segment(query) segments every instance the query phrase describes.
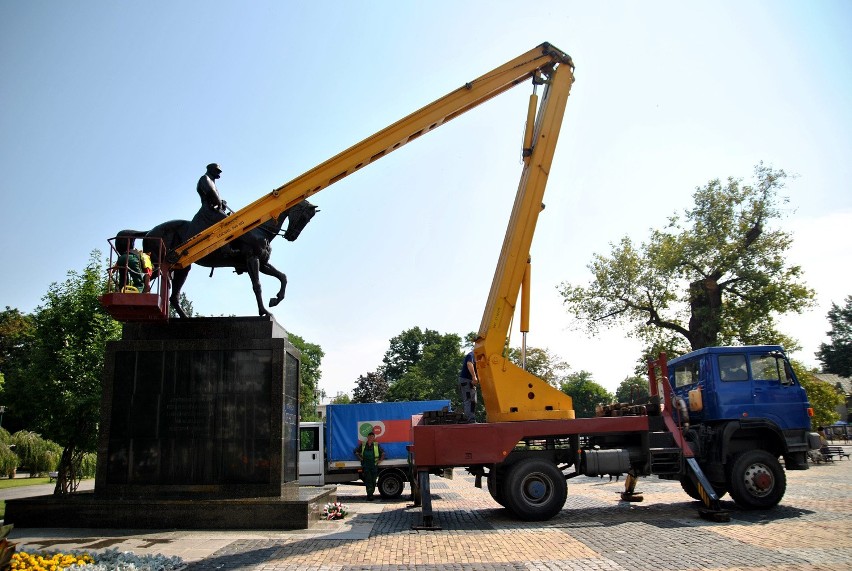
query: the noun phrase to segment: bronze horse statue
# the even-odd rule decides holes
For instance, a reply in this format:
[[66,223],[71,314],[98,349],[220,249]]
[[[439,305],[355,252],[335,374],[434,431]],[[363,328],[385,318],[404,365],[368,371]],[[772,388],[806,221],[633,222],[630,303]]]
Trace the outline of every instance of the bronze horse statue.
[[[278,278],[281,285],[277,295],[269,300],[269,305],[274,307],[284,298],[287,281],[286,275],[270,264],[271,240],[281,234],[287,241],[294,241],[319,209],[305,199],[280,214],[277,219],[271,219],[248,233],[202,258],[194,263],[206,267],[212,268],[231,267],[237,274],[248,273],[257,302],[259,315],[272,315],[263,302],[259,275],[264,274]],[[172,251],[193,236],[191,222],[187,220],[172,220],[158,225],[148,231],[123,230],[116,234],[117,238],[141,238],[143,242],[142,250],[151,254],[152,263],[160,264],[158,240],[162,238],[166,251]],[[170,305],[180,318],[188,317],[179,304],[180,294],[192,265],[170,272],[171,284]],[[280,232],[286,219],[288,223],[286,231]]]

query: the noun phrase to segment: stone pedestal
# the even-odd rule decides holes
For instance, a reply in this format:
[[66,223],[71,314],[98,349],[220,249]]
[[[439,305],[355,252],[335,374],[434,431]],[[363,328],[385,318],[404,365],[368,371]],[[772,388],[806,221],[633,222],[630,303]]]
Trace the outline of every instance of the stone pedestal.
[[124,325],[123,339],[107,346],[97,477],[94,494],[120,497],[149,496],[236,498],[241,497],[281,497],[284,484],[297,481],[298,432],[299,353],[287,339],[286,331],[271,318],[198,318],[155,325],[140,323]]
[[299,351],[290,344],[285,330],[271,318],[196,318],[171,320],[168,324],[131,323],[124,326],[122,340],[108,344],[105,361],[95,493],[76,495],[72,498],[52,497],[43,501],[39,518],[28,517],[21,505],[7,504],[7,521],[17,525],[49,527],[47,512],[63,519],[61,527],[165,527],[207,529],[304,528],[317,518],[323,502],[334,501],[335,488],[298,488]]

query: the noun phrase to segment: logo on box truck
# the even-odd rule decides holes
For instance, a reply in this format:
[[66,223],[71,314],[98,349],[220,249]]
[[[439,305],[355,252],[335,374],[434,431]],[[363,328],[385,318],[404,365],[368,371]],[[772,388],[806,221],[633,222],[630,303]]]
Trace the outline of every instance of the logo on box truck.
[[357,428],[358,438],[360,442],[366,441],[367,435],[371,433],[375,434],[376,438],[380,443],[409,442],[409,433],[411,424],[410,420],[368,420],[366,421],[357,421]]

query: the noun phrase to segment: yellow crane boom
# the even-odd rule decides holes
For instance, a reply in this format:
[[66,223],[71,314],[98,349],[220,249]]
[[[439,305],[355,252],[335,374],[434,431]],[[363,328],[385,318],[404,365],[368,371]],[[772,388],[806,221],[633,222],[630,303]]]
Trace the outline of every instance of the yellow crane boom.
[[573,62],[568,55],[548,43],[543,43],[376,133],[276,189],[193,237],[167,254],[167,262],[174,268],[185,267],[250,231],[294,205],[471,109],[527,80],[544,87],[541,103],[536,114],[537,94],[531,96],[524,147],[524,168],[474,350],[489,423],[495,421],[574,418],[570,397],[508,361],[502,354],[524,276],[527,272],[530,248],[567,101],[573,81]]

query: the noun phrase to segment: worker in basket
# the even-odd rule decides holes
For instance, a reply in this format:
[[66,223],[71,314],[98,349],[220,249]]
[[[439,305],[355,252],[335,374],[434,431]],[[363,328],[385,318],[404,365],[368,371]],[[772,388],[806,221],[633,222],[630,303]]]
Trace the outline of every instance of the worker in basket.
[[[127,237],[117,237],[114,242],[118,255],[116,263],[113,267],[117,274],[117,288],[122,293],[138,293],[142,291],[147,292],[150,288],[150,276],[153,268],[150,257],[134,248],[135,239]],[[152,269],[147,272],[143,256],[147,259],[147,266]]]

